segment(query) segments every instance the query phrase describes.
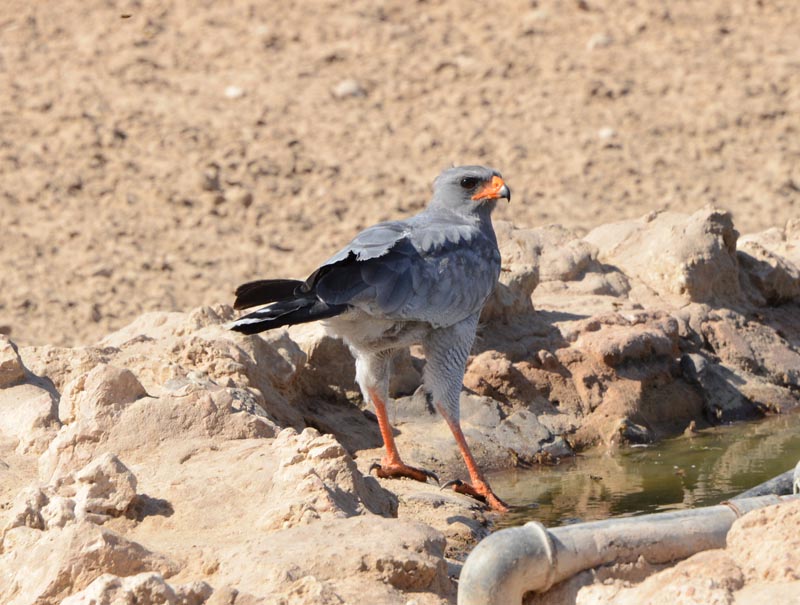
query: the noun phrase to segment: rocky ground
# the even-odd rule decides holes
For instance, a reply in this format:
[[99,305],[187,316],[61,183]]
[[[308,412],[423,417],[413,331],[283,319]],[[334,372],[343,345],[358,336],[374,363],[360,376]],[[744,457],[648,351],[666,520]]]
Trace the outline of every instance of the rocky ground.
[[[4,1],[0,7],[0,589],[0,603],[236,603],[453,603],[461,558],[492,525],[478,504],[432,485],[378,480],[367,473],[382,445],[374,417],[359,399],[347,350],[313,326],[247,339],[225,330],[235,285],[262,276],[302,277],[367,224],[412,213],[425,204],[432,178],[451,163],[486,163],[501,169],[515,196],[496,212],[504,259],[502,282],[485,312],[462,398],[465,431],[482,466],[497,469],[552,461],[592,446],[613,449],[723,422],[796,409],[800,364],[799,92],[797,2],[498,1],[493,4],[443,1],[184,2],[180,0]],[[729,551],[699,556],[722,566],[723,584],[681,593],[686,603],[781,601],[799,579],[788,541],[768,541],[776,565],[750,568],[741,545],[792,531],[796,509],[776,510],[744,518]],[[397,361],[393,418],[404,457],[447,478],[465,474],[451,436],[417,390],[424,360],[414,351]],[[588,602],[646,602],[664,586],[681,587],[694,574],[691,560],[653,576],[645,564],[626,577],[598,571],[578,596]]]
[[[315,324],[246,338],[226,330],[225,323],[235,316],[229,306],[215,306],[184,313],[150,313],[88,347],[18,346],[4,337],[0,357],[1,498],[4,502],[0,600],[9,603],[87,603],[136,598],[142,603],[453,603],[460,560],[492,524],[478,503],[430,484],[374,479],[368,468],[382,453],[377,423],[356,392],[349,351]],[[591,446],[610,448],[653,441],[694,427],[796,410],[800,380],[800,263],[797,224],[740,238],[727,213],[706,207],[692,214],[663,213],[599,227],[580,237],[564,228],[518,229],[506,222],[497,225],[504,262],[501,284],[483,312],[477,347],[469,362],[462,402],[464,428],[482,466],[496,469],[551,461]],[[447,426],[428,410],[419,386],[423,361],[414,352],[397,360],[392,416],[400,449],[409,462],[436,471],[442,479],[465,475]],[[791,561],[778,573],[734,571],[724,591],[765,594],[763,583],[800,581]],[[658,580],[650,579],[633,589],[630,575],[610,587],[584,589],[596,601],[638,598]],[[773,536],[797,511],[766,514],[770,522],[741,521]],[[678,582],[692,560],[658,576]],[[711,556],[747,568],[736,552]],[[686,602],[708,603],[702,591],[686,596]]]
[[236,285],[262,275],[304,277],[363,226],[415,212],[427,201],[431,180],[450,163],[486,163],[501,169],[515,195],[512,204],[498,210],[498,216],[525,228],[556,223],[585,232],[605,222],[638,217],[657,208],[691,213],[710,202],[732,212],[744,233],[779,226],[796,215],[800,198],[800,75],[797,52],[800,6],[796,1],[715,0],[674,3],[628,0],[498,0],[491,5],[453,0],[308,0],[301,2],[142,0],[3,0],[0,11],[0,263],[14,270],[0,273],[0,329],[23,344],[88,345],[147,311],[179,311],[230,301]]

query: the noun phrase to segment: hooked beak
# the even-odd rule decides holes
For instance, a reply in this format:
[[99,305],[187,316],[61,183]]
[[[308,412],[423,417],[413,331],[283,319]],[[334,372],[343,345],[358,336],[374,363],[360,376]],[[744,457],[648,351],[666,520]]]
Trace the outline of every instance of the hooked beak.
[[493,176],[490,182],[472,196],[472,199],[478,201],[503,198],[510,202],[511,196],[510,190],[501,177],[497,176]]

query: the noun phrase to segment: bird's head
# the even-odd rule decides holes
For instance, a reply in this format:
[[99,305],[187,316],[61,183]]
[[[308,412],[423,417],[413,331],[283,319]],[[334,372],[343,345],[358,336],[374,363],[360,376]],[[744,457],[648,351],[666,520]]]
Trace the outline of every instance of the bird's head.
[[499,198],[511,199],[511,192],[498,171],[484,166],[460,166],[444,170],[434,181],[432,203],[430,204],[467,214],[475,214],[481,211],[492,210]]

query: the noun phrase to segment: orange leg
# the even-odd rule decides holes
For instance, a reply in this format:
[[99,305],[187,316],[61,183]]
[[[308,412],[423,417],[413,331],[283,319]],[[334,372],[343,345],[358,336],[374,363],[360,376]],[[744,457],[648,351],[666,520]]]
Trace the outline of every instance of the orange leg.
[[376,469],[377,476],[381,478],[391,478],[404,477],[427,483],[428,477],[439,483],[438,477],[430,471],[409,466],[402,462],[394,440],[391,426],[389,422],[385,403],[374,389],[367,389],[375,409],[381,433],[387,453],[382,459],[380,465],[374,464],[369,470]]
[[499,512],[507,512],[509,509],[507,505],[495,495],[479,468],[469,448],[462,430],[458,421],[451,420],[449,416],[443,414],[454,436],[463,458],[470,476],[471,485],[458,480],[451,482],[445,485],[453,485],[454,491],[474,497],[484,502],[493,510]]

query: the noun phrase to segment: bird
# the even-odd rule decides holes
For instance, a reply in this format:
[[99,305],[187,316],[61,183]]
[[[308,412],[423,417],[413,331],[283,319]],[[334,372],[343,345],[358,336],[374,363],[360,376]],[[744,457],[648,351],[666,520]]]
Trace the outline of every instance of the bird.
[[388,389],[392,358],[410,345],[421,344],[424,354],[423,386],[430,402],[450,428],[469,473],[469,483],[457,479],[443,486],[481,501],[494,511],[507,511],[509,506],[494,493],[471,453],[460,424],[459,401],[468,357],[474,342],[481,310],[498,282],[501,268],[501,257],[491,217],[499,199],[511,200],[511,192],[499,171],[484,166],[471,165],[447,168],[434,180],[431,200],[421,212],[406,219],[386,221],[364,229],[303,281],[292,279],[264,279],[246,283],[236,288],[234,309],[246,309],[266,305],[235,320],[230,326],[233,331],[249,334],[312,321],[322,321],[327,331],[343,339],[355,357],[356,380],[364,398],[374,407],[386,454],[372,468],[380,478],[408,478],[423,482],[438,478],[430,472],[404,463],[396,446],[387,413]]

